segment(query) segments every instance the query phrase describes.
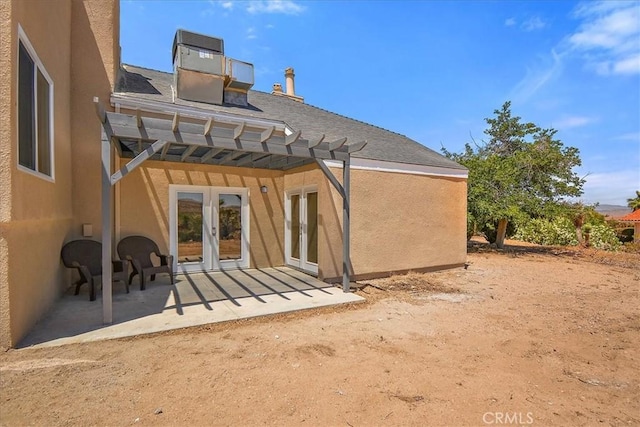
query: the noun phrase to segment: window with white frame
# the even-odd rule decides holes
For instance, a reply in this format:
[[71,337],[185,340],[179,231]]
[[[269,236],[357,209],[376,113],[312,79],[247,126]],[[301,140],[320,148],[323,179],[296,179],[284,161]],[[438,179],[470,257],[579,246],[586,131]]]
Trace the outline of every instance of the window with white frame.
[[53,83],[23,30],[19,26],[18,51],[18,81],[17,90],[18,112],[18,166],[53,179]]

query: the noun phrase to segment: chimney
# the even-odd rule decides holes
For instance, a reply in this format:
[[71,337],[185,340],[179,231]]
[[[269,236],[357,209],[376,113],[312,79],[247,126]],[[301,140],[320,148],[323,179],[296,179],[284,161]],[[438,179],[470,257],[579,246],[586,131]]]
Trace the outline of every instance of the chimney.
[[282,85],[278,83],[274,83],[273,88],[272,95],[285,96],[289,98],[298,102],[304,102],[304,98],[300,96],[295,95],[295,91],[294,78],[295,76],[293,67],[288,67],[285,71],[285,75],[286,93],[283,93],[282,89]]
[[295,77],[294,70],[292,67],[290,67],[286,69],[285,70],[286,93],[289,96],[295,96],[294,77]]

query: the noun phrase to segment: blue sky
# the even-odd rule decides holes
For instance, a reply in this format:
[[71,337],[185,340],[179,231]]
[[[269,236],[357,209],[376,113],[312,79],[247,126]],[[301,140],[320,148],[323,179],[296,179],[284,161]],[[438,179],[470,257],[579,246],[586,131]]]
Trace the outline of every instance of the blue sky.
[[176,29],[181,28],[225,39],[225,56],[255,64],[255,89],[270,92],[274,82],[284,83],[284,68],[294,67],[296,94],[304,97],[306,103],[401,133],[435,150],[461,151],[467,141],[484,139],[485,120],[507,100],[512,100],[512,113],[542,127],[554,127],[565,145],[579,148],[583,165],[576,171],[587,180],[582,202],[622,205],[640,189],[640,2],[496,1],[156,1],[123,0],[121,4],[122,62],[165,71],[172,70],[171,46]]

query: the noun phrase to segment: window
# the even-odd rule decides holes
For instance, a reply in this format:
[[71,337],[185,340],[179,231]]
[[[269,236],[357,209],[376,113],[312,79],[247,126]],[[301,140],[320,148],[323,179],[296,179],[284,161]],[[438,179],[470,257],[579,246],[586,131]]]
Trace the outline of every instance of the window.
[[52,151],[53,131],[53,83],[28,40],[21,27],[19,27],[18,66],[18,165],[29,170],[53,178],[53,155]]

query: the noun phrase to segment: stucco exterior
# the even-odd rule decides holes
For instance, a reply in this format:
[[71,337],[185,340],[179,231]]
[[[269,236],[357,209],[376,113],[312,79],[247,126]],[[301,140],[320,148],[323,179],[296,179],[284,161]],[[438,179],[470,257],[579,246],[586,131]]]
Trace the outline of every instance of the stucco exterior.
[[[361,170],[354,168],[351,172],[351,267],[355,278],[379,277],[399,272],[461,267],[466,261],[466,179]],[[284,189],[289,190],[314,184],[318,184],[319,200],[319,277],[324,280],[339,281],[342,273],[342,198],[317,167],[309,166],[291,171],[284,176]],[[342,184],[342,169],[330,168],[333,173]]]
[[[0,348],[15,346],[52,304],[69,283],[69,273],[60,263],[60,248],[66,240],[79,235],[80,229],[73,224],[84,222],[84,215],[77,216],[74,211],[81,212],[92,203],[74,196],[74,183],[91,183],[88,179],[73,178],[90,165],[91,161],[78,156],[78,142],[99,146],[94,135],[100,135],[100,127],[87,112],[91,112],[93,95],[110,93],[114,76],[113,59],[109,62],[109,54],[98,48],[100,44],[110,46],[112,59],[118,45],[118,29],[119,10],[117,1],[41,0],[27,2],[14,0],[0,2],[2,74],[10,77],[0,81],[1,108],[0,161]],[[17,76],[18,26],[22,29],[53,82],[53,179],[46,179],[18,168],[17,161]],[[111,80],[101,77],[110,66]],[[86,186],[76,191],[89,192]],[[95,60],[85,61],[93,56]]]
[[[10,77],[0,81],[0,309],[0,348],[15,347],[71,282],[72,274],[60,263],[60,250],[65,242],[82,237],[82,224],[93,225],[93,239],[101,241],[101,124],[94,111],[93,98],[98,97],[107,108],[120,73],[119,42],[119,0],[0,1],[0,66],[3,74]],[[343,253],[342,198],[316,164],[285,171],[253,168],[208,165],[199,163],[147,160],[118,183],[113,190],[113,248],[121,237],[139,233],[154,239],[165,253],[170,251],[170,185],[248,188],[249,199],[249,239],[250,267],[285,266],[285,209],[287,192],[313,186],[318,194],[318,275],[322,280],[337,281],[342,275]],[[375,277],[403,271],[446,268],[463,265],[466,253],[466,179],[416,173],[387,172],[355,167],[351,169],[351,278]],[[54,173],[51,180],[19,169],[17,153],[17,81],[18,25],[22,29],[53,82],[54,92]],[[130,160],[118,158],[114,149],[112,164],[122,167]],[[342,168],[331,167],[332,172],[342,183]],[[147,116],[161,117],[152,112],[142,111]]]
[[352,170],[351,175],[353,184],[351,199],[352,214],[351,221],[351,257],[355,278],[377,277],[396,272],[430,270],[463,266],[466,260],[466,179],[358,170]]
[[72,19],[73,23],[72,36],[72,59],[71,78],[73,82],[73,93],[71,107],[72,120],[71,125],[73,144],[72,184],[73,206],[73,237],[80,237],[82,223],[92,224],[95,231],[101,228],[100,174],[101,164],[100,149],[101,127],[93,106],[93,97],[99,97],[106,106],[117,77],[120,62],[119,31],[119,0],[73,0]]
[[[283,237],[284,223],[283,190],[283,172],[270,170],[228,167],[218,167],[168,162],[148,161],[121,181],[116,204],[119,218],[116,222],[117,239],[134,234],[141,234],[154,239],[166,254],[169,249],[169,185],[185,185],[219,187],[244,187],[249,189],[250,227],[250,267],[255,268],[283,265],[284,259]],[[260,186],[267,186],[269,192],[261,193]]]
[[[249,189],[250,223],[250,256],[252,268],[284,265],[284,192],[314,185],[318,192],[318,276],[324,280],[339,281],[342,273],[342,199],[317,166],[311,165],[285,172],[260,169],[225,167],[168,162],[148,161],[121,181],[116,202],[116,240],[131,234],[141,234],[156,240],[166,254],[169,250],[169,185],[185,185],[219,187],[245,187]],[[351,171],[353,185],[351,191],[351,268],[355,278],[378,277],[397,272],[448,268],[463,266],[466,256],[466,183],[464,179],[379,172],[355,169]],[[342,169],[331,168],[334,175],[342,182]],[[269,188],[266,194],[259,191],[264,184]]]

